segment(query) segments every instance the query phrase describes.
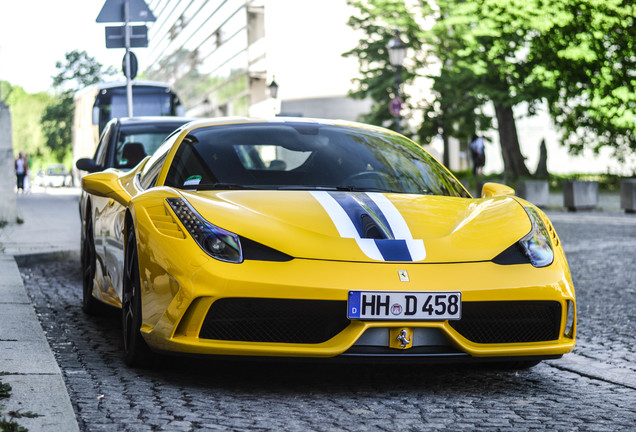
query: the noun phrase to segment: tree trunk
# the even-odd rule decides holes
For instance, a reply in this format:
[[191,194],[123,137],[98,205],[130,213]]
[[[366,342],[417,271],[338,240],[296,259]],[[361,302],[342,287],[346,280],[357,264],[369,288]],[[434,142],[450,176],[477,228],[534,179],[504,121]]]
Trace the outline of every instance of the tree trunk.
[[545,139],[542,139],[540,146],[540,152],[539,161],[535,172],[534,177],[539,178],[548,178],[549,174],[547,168],[547,149]]
[[502,154],[504,162],[504,174],[506,178],[516,179],[525,176],[529,178],[530,174],[525,164],[525,159],[520,150],[515,121],[512,108],[508,106],[500,106],[496,105],[495,110],[498,122],[498,129]]
[[448,135],[445,131],[442,133],[443,145],[443,162],[444,166],[450,169],[450,162],[449,143],[449,139]]

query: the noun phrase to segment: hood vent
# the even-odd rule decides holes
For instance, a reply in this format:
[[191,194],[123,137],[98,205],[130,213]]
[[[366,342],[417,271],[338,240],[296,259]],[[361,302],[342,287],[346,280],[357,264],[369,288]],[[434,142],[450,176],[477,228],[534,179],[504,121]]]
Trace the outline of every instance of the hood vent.
[[384,239],[391,238],[387,234],[370,215],[366,214],[362,214],[361,216],[362,238],[373,239]]

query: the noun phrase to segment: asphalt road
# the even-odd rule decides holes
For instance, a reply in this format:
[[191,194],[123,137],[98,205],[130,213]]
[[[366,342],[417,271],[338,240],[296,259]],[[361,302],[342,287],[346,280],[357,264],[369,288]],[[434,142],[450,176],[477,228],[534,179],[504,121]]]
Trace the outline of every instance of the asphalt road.
[[85,316],[80,309],[81,281],[78,261],[45,263],[21,268],[24,282],[63,374],[82,431],[224,430],[241,431],[399,431],[446,430],[611,431],[636,429],[636,295],[636,216],[594,213],[549,213],[564,245],[572,271],[577,294],[579,320],[577,349],[558,360],[545,361],[532,369],[517,371],[471,366],[413,366],[270,363],[170,358],[161,360],[152,370],[127,369],[122,361],[119,315],[116,311],[94,318]]

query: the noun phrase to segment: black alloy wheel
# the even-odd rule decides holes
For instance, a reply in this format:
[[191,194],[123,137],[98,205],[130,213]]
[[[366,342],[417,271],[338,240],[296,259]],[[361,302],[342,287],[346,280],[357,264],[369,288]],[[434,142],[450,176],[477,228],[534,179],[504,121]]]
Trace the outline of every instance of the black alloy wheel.
[[125,363],[129,366],[145,366],[150,362],[151,352],[141,334],[140,330],[142,322],[141,295],[141,289],[138,260],[137,245],[134,228],[131,224],[128,228],[124,262],[125,264],[123,286],[122,313],[122,328],[123,334],[124,356]]
[[103,309],[101,303],[92,295],[96,268],[96,256],[94,238],[92,216],[89,210],[86,217],[86,224],[82,249],[81,261],[82,269],[83,288],[82,303],[82,310],[89,315],[94,315],[98,313]]

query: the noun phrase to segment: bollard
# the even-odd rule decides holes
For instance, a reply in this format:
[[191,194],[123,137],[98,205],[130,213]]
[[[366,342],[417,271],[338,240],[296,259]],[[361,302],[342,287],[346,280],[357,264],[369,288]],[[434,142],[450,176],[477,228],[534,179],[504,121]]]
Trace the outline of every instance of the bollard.
[[625,210],[626,213],[636,213],[636,179],[622,179],[620,183],[621,208]]
[[597,207],[599,198],[598,191],[598,181],[568,181],[563,182],[563,199],[564,205],[569,211],[586,210],[590,210]]
[[539,207],[544,208],[548,206],[549,202],[549,185],[547,180],[525,180],[523,181],[519,181],[516,188],[518,196],[530,202]]

